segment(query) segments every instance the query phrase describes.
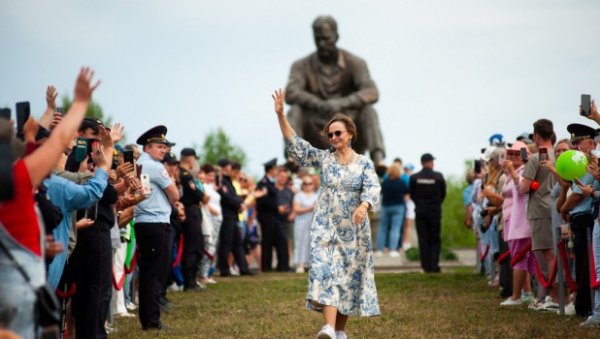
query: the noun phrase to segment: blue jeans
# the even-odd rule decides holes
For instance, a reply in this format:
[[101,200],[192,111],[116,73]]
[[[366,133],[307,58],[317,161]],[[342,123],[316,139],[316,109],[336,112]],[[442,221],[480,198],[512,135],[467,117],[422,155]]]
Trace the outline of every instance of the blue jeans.
[[397,251],[398,249],[400,238],[402,234],[402,228],[405,211],[405,204],[400,205],[382,206],[381,213],[381,218],[377,238],[377,250],[382,251],[386,247],[393,251]]
[[[592,235],[592,245],[594,256],[595,264],[595,268],[597,279],[600,279],[600,225],[597,219],[594,224]],[[600,320],[600,288],[596,288],[598,289],[593,290],[594,296],[594,301],[593,318]]]

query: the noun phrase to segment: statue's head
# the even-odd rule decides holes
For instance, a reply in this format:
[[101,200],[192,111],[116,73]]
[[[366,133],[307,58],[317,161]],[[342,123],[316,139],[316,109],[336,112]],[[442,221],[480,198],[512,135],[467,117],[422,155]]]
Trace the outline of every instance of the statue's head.
[[337,30],[337,23],[333,17],[329,16],[318,16],[314,21],[312,25],[315,42],[319,56],[326,58],[333,56],[337,50],[336,43],[339,37]]

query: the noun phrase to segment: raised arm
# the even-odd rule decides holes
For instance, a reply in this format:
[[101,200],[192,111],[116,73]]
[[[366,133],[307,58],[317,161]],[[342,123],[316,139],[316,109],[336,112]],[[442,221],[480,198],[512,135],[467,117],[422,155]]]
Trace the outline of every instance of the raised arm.
[[272,97],[274,101],[274,107],[277,114],[278,120],[281,130],[283,137],[287,140],[291,139],[295,134],[295,132],[286,117],[284,113],[284,108],[285,90],[281,89],[276,90]]
[[49,129],[53,119],[56,108],[56,100],[58,93],[56,89],[52,84],[47,87],[46,96],[47,108],[42,116],[39,120],[39,124],[44,128]]
[[25,157],[24,161],[29,173],[31,183],[33,187],[37,187],[41,182],[55,166],[60,156],[65,150],[74,137],[83,119],[93,92],[99,84],[99,81],[92,85],[93,71],[89,68],[82,68],[76,81],[74,100],[72,105],[62,121],[53,131],[47,141],[33,153]]

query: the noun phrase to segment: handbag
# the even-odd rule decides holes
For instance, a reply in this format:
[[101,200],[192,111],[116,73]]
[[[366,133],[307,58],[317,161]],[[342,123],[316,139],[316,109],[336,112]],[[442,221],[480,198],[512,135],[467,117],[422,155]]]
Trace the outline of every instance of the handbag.
[[34,287],[31,283],[30,277],[20,264],[16,260],[1,238],[0,239],[0,247],[6,254],[10,260],[25,279],[27,283],[35,293],[36,299],[34,307],[36,324],[43,328],[42,329],[41,338],[60,338],[60,329],[61,311],[59,302],[53,290],[47,283],[37,288]]

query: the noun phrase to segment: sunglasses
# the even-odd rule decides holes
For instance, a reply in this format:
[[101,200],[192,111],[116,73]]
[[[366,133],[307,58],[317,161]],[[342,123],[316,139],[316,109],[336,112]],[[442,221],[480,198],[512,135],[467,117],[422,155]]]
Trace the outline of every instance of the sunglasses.
[[335,136],[334,135],[337,137],[340,137],[342,135],[343,131],[338,131],[340,130],[334,132],[330,132],[327,134],[329,139],[331,139]]
[[301,184],[303,185],[313,185],[313,182],[305,182],[303,183]]

